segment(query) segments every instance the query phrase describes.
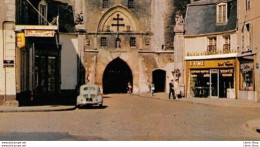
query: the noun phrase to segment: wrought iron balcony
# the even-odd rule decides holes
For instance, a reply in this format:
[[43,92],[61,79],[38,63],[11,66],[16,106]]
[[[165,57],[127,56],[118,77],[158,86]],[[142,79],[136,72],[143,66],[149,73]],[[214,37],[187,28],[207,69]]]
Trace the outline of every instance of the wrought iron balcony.
[[216,45],[208,45],[207,50],[207,54],[210,54],[208,55],[212,54],[216,54]]
[[230,53],[231,49],[230,51],[230,44],[224,44],[223,47],[223,53]]

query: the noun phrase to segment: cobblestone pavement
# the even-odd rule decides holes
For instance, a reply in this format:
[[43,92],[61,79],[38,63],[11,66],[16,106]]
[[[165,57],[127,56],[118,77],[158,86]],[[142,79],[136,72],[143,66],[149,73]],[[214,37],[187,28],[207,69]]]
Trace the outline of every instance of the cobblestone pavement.
[[260,118],[260,109],[233,108],[219,107],[182,102],[183,101],[168,99],[146,98],[134,95],[127,95],[119,94],[115,95],[106,95],[104,99],[104,108],[90,107],[82,109],[77,109],[73,111],[47,112],[36,112],[4,113],[0,113],[0,140],[84,140],[82,141],[91,140],[153,140],[157,141],[159,140],[174,141],[183,140],[205,140],[209,141],[222,140],[260,140],[260,135],[256,132],[251,130],[246,127],[246,122]]

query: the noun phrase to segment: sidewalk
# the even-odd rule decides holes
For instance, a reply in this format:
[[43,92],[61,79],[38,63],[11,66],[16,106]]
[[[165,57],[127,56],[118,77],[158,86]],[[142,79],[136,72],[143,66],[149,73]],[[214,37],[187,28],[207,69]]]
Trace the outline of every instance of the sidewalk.
[[[222,107],[239,108],[245,108],[260,109],[260,103],[253,102],[251,101],[234,99],[218,98],[183,98],[175,100],[177,101],[190,103],[194,103],[204,105],[215,106]],[[172,96],[170,100],[168,98],[168,94],[166,93],[155,93],[153,96],[149,93],[144,93],[140,94],[135,94],[138,96],[146,98],[150,98],[164,100],[173,101]]]
[[29,106],[15,107],[1,106],[0,109],[0,113],[3,112],[41,112],[58,111],[67,111],[76,109],[76,106],[72,106],[58,105],[48,105],[44,106]]

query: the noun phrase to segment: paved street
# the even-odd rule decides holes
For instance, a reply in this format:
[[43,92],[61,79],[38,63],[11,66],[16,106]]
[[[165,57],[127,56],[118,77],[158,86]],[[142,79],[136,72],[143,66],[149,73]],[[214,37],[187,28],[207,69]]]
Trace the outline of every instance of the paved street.
[[260,134],[248,129],[245,124],[248,120],[260,119],[260,109],[236,108],[229,108],[203,105],[165,99],[154,99],[135,96],[123,95],[107,95],[104,99],[104,107],[100,109],[95,107],[83,109],[78,109],[69,111],[51,112],[30,112],[8,113],[0,113],[0,140],[76,140],[167,140],[171,141],[180,140],[230,140],[260,140]]

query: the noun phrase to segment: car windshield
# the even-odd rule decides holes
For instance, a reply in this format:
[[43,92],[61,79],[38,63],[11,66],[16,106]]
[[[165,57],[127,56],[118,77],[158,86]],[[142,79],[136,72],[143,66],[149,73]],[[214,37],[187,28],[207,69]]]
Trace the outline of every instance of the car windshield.
[[84,90],[85,90],[88,91],[86,90],[91,91],[95,91],[95,87],[85,87]]

